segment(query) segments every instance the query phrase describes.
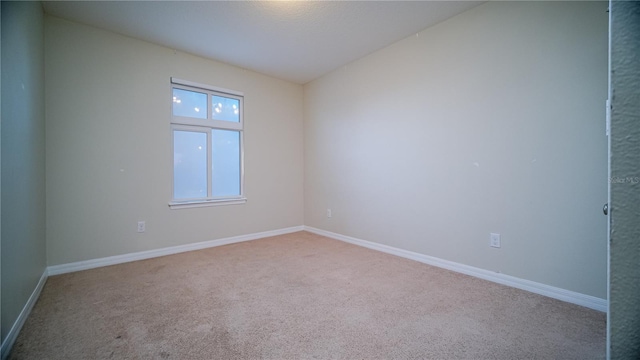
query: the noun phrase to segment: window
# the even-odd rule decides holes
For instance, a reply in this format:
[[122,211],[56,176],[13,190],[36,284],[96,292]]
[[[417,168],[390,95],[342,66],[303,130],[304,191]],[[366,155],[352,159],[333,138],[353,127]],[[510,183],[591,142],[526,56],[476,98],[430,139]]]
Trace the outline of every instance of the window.
[[243,191],[243,94],[231,91],[171,78],[172,103],[171,129],[173,148],[173,178],[172,199],[169,204],[171,208],[191,207],[242,203],[246,202]]

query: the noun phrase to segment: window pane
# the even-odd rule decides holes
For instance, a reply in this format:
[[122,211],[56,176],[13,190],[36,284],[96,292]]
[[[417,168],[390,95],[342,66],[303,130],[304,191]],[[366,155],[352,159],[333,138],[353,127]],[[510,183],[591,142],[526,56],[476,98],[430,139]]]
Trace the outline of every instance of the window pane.
[[241,168],[240,159],[240,133],[237,131],[213,129],[212,132],[212,164],[213,168],[212,191],[214,197],[240,195]]
[[212,117],[214,120],[218,120],[236,122],[240,122],[240,102],[236,99],[212,95]]
[[173,131],[174,145],[174,199],[203,198],[207,197],[207,133],[184,131]]
[[207,94],[198,92],[174,88],[173,89],[173,115],[205,119],[207,118]]

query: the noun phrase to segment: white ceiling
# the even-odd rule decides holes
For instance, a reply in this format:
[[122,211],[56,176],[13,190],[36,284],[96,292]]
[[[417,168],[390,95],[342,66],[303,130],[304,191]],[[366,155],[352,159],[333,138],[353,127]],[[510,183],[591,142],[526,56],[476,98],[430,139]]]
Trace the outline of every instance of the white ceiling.
[[220,61],[300,84],[306,83],[335,69],[482,3],[483,1],[70,1],[44,1],[43,5],[46,13],[59,17],[91,25],[118,33]]

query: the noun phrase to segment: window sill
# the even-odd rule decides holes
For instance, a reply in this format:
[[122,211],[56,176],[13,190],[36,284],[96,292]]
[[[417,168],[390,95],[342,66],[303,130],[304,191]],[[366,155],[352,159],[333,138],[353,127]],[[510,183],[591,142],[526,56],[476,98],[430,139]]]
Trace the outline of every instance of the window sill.
[[243,197],[241,198],[222,199],[208,200],[199,200],[180,202],[169,202],[169,207],[176,210],[181,209],[191,208],[206,207],[228,205],[233,205],[242,204],[246,203],[247,199]]

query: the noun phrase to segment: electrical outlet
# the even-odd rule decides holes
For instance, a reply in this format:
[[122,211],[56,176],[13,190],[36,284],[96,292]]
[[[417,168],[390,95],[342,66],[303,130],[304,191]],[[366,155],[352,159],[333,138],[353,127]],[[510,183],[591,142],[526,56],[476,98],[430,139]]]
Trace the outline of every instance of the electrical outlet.
[[491,233],[490,236],[490,245],[491,247],[500,248],[501,246],[501,238],[500,234],[495,233]]
[[146,231],[146,226],[145,221],[138,221],[137,226],[137,231],[138,233],[142,233]]
[[327,218],[331,218],[332,217],[332,213],[331,209],[327,209],[326,214]]

